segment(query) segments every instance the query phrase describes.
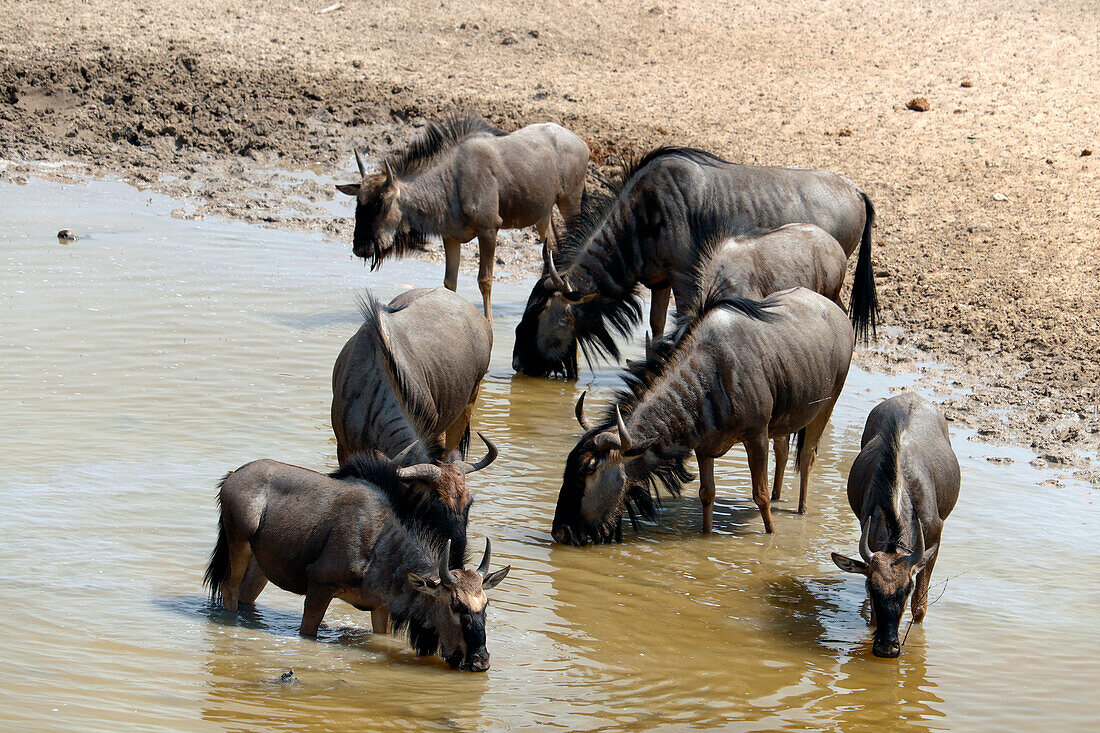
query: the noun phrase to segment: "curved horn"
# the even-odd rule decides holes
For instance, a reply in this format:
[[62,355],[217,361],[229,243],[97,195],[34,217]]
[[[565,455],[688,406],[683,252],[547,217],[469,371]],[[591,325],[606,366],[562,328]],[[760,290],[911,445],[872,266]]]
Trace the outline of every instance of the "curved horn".
[[925,549],[925,545],[922,522],[914,515],[915,546],[910,554],[908,559],[911,566],[918,564],[922,559]]
[[359,150],[356,148],[354,151],[356,161],[360,175],[364,177],[366,176],[366,167],[362,157]]
[[859,546],[859,553],[861,557],[865,562],[870,563],[872,559],[872,554],[870,549],[869,540],[870,519],[869,518],[863,526]]
[[430,483],[434,483],[438,481],[442,474],[442,470],[436,465],[429,463],[423,463],[408,467],[396,469],[396,474],[400,480],[405,481],[421,480]]
[[645,358],[650,359],[652,355],[652,343],[650,333],[647,329],[645,336]]
[[385,185],[389,186],[394,184],[395,177],[394,171],[390,162],[388,160],[384,161],[385,181]]
[[396,456],[391,461],[396,465],[400,465],[419,442],[419,440],[414,440]]
[[444,550],[440,558],[439,565],[440,582],[447,586],[453,586],[455,581],[454,577],[449,568],[449,563],[451,544],[451,540],[448,539]]
[[620,441],[620,451],[625,453],[631,448],[633,444],[624,422],[620,409],[616,405],[616,418],[618,434]]
[[545,259],[548,273],[554,287],[565,294],[569,294],[572,292],[558,272],[551,254],[548,247],[545,249]]
[[482,560],[477,569],[478,572],[481,576],[483,580],[486,577],[489,571],[491,554],[491,543],[488,537],[486,537],[486,545]]
[[488,439],[479,431],[477,435],[487,447],[487,454],[480,460],[477,463],[471,464],[464,461],[456,461],[459,470],[462,474],[466,474],[478,471],[483,469],[490,465],[498,456],[498,450],[494,443]]
[[584,402],[587,392],[588,391],[583,391],[575,406],[575,414],[580,425],[587,431],[591,430],[596,426],[584,415]]

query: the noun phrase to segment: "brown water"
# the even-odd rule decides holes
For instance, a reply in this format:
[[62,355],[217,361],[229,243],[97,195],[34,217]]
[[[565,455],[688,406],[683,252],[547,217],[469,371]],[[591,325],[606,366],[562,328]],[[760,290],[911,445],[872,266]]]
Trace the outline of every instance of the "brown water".
[[[493,669],[483,676],[451,671],[438,659],[418,659],[399,641],[370,634],[367,616],[336,602],[317,641],[297,637],[301,599],[269,586],[254,613],[233,617],[205,601],[200,580],[215,534],[214,484],[228,469],[263,456],[324,470],[335,462],[328,417],[330,368],[339,348],[357,326],[354,294],[368,282],[387,299],[408,283],[435,285],[442,268],[402,261],[370,275],[340,243],[220,221],[183,222],[165,215],[178,205],[111,182],[74,187],[32,181],[28,186],[0,185],[0,427],[0,609],[0,727],[15,730],[276,730],[370,729],[479,730],[528,726],[546,729],[888,730],[901,721],[932,730],[1087,730],[1099,717],[1100,566],[1094,540],[1100,517],[1093,490],[1075,483],[1047,489],[1024,451],[992,448],[953,436],[963,467],[962,496],[945,530],[933,605],[923,626],[913,626],[900,660],[875,660],[861,610],[862,582],[831,565],[830,550],[855,554],[859,528],[844,499],[844,480],[868,409],[908,380],[853,371],[823,444],[806,517],[780,504],[777,535],[766,536],[747,490],[747,470],[739,448],[718,464],[717,534],[703,538],[697,498],[667,502],[662,521],[619,546],[577,549],[551,545],[549,530],[564,457],[579,433],[571,411],[580,389],[594,389],[599,402],[615,382],[613,369],[584,374],[579,384],[514,377],[509,368],[512,333],[524,301],[523,287],[496,287],[496,345],[474,424],[500,443],[501,459],[473,478],[472,547],[491,535],[497,560],[514,570],[492,596],[488,630]],[[63,227],[86,236],[65,248],[53,236]],[[273,680],[291,668],[300,682],[284,686]],[[463,292],[476,301],[472,278],[463,273]],[[991,454],[1013,457],[1009,467],[988,463]]]

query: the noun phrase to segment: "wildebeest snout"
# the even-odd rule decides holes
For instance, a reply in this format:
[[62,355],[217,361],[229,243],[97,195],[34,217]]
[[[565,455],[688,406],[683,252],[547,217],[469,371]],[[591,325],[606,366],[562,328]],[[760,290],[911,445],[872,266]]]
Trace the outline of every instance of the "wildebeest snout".
[[872,649],[874,656],[882,658],[897,658],[900,654],[900,644],[896,633],[880,636],[876,634]]
[[463,664],[462,669],[474,672],[486,672],[490,667],[490,656],[486,648],[482,647],[467,658],[466,662]]

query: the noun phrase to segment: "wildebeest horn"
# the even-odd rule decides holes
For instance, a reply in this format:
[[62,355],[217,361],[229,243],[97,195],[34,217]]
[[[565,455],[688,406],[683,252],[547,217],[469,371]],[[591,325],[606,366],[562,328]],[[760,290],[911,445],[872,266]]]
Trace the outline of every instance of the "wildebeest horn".
[[439,573],[441,583],[446,586],[454,586],[454,577],[450,571],[449,566],[450,550],[452,541],[448,539],[444,550],[440,558],[439,565]]
[[388,186],[393,185],[395,179],[395,175],[391,164],[388,160],[384,161],[385,180],[385,184]]
[[575,414],[580,425],[587,431],[592,430],[595,426],[591,421],[587,419],[584,413],[584,402],[587,392],[588,391],[583,391],[575,406]]
[[419,440],[414,440],[396,456],[392,460],[393,464],[400,465],[402,462],[419,442]]
[[652,343],[650,333],[649,331],[646,331],[645,336],[645,358],[647,359],[651,358],[652,354]]
[[912,550],[908,560],[911,566],[918,564],[921,560],[925,550],[925,544],[922,524],[919,518],[914,516],[915,547]]
[[361,176],[366,177],[366,167],[359,150],[357,148],[354,150],[356,162]]
[[633,443],[630,437],[621,414],[620,408],[616,405],[616,418],[618,434],[620,442],[620,451],[624,453],[630,450]]
[[456,461],[457,467],[461,473],[466,474],[478,471],[485,468],[495,460],[498,454],[498,450],[494,443],[485,437],[482,433],[478,432],[477,435],[487,447],[487,454],[477,463],[471,464],[464,461]]
[[564,294],[568,295],[572,292],[558,272],[554,263],[553,258],[548,246],[544,248],[544,257],[547,270],[553,286]]
[[859,553],[861,557],[865,562],[870,563],[872,559],[872,555],[869,544],[869,539],[870,519],[868,519],[862,528],[859,549]]
[[486,577],[489,571],[491,554],[491,543],[488,537],[486,537],[486,545],[482,560],[477,569],[483,580]]
[[423,480],[430,483],[434,483],[438,481],[442,474],[442,470],[436,465],[429,463],[423,463],[407,467],[397,469],[396,473],[399,479],[403,481]]

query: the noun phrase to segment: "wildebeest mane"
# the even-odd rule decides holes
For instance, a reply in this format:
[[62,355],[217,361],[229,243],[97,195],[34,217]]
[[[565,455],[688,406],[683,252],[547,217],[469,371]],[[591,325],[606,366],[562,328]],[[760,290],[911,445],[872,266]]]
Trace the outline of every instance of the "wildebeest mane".
[[[377,451],[372,453],[360,452],[350,457],[336,470],[328,474],[333,478],[341,480],[356,479],[367,481],[378,489],[387,499],[396,517],[407,530],[418,534],[431,547],[441,549],[448,539],[452,541],[452,558],[459,557],[466,558],[466,527],[470,504],[466,505],[462,514],[456,513],[432,492],[411,491],[398,477],[395,470],[400,467]],[[433,457],[438,458],[438,450]]]
[[[621,357],[615,335],[628,337],[643,316],[638,286],[627,286],[626,282],[635,280],[644,265],[641,253],[636,246],[617,246],[609,250],[602,250],[598,256],[599,270],[587,273],[594,282],[599,295],[591,301],[573,307],[576,337],[590,365],[600,355],[616,361]],[[614,227],[613,239],[617,243],[637,243],[640,223],[636,217],[615,213],[620,197],[634,184],[639,173],[656,161],[672,158],[685,159],[700,165],[722,164],[728,162],[710,153],[693,147],[658,147],[638,159],[627,163],[620,174],[607,181],[608,191],[595,193],[586,198],[579,213],[567,222],[566,233],[559,243],[554,261],[559,272],[572,267],[582,251],[589,247],[593,236],[602,226]],[[693,223],[694,246],[698,246],[707,238],[714,237],[721,225],[703,221]],[[735,224],[723,230],[731,235],[739,224]]]
[[477,134],[489,134],[495,136],[502,136],[508,134],[490,124],[475,112],[466,110],[448,112],[441,120],[429,120],[426,126],[408,145],[404,150],[387,159],[398,175],[410,175],[424,168],[435,157],[456,145],[467,137]]
[[867,499],[873,507],[881,508],[886,522],[891,542],[901,536],[902,529],[897,504],[900,463],[899,457],[900,447],[899,443],[902,427],[902,417],[890,410],[885,416],[886,423],[884,430],[886,436],[882,446],[881,459],[874,468],[867,491]]
[[[417,435],[422,437],[426,436],[434,420],[434,408],[409,384],[407,372],[396,360],[386,340],[381,321],[382,314],[393,314],[405,309],[405,305],[393,307],[382,303],[369,292],[364,292],[358,297],[359,308],[365,323],[374,335],[376,345],[383,359],[392,384]],[[433,441],[423,441],[424,446]]]

